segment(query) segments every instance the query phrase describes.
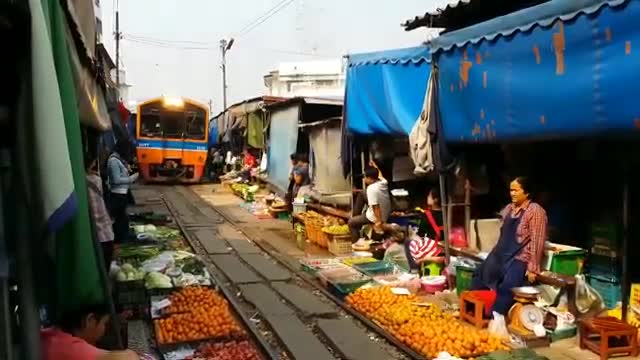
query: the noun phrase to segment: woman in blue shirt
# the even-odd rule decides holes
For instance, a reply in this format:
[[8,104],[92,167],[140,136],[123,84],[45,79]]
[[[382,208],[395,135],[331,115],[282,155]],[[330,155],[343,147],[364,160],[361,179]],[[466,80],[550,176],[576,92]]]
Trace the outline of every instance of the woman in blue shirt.
[[127,206],[129,202],[129,197],[130,185],[136,181],[138,177],[137,173],[130,175],[125,159],[127,158],[130,153],[131,144],[124,141],[120,141],[116,143],[113,153],[110,156],[107,162],[109,191],[110,191],[110,209],[113,220],[113,227],[114,239],[116,243],[122,243],[127,241],[129,230],[129,220],[127,212]]

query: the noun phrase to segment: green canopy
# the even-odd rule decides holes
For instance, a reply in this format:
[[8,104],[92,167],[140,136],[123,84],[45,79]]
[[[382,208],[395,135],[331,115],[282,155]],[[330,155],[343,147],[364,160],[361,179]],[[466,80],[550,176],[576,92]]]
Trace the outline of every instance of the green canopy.
[[[67,22],[59,0],[30,0],[33,40],[32,45],[33,117],[35,133],[35,156],[34,160],[41,167],[43,173],[35,175],[42,178],[39,191],[44,199],[55,199],[58,203],[52,202],[55,211],[44,210],[50,230],[55,232],[55,261],[57,309],[63,311],[82,305],[104,302],[105,296],[100,280],[90,222],[86,186],[82,143],[76,93],[69,53],[69,46],[75,46],[66,29]],[[61,143],[38,144],[37,141],[49,141],[50,136],[58,136],[58,141],[65,140]],[[49,82],[54,79],[57,88]],[[60,204],[61,195],[65,200]],[[55,133],[42,133],[49,130]],[[68,194],[70,186],[72,193]]]

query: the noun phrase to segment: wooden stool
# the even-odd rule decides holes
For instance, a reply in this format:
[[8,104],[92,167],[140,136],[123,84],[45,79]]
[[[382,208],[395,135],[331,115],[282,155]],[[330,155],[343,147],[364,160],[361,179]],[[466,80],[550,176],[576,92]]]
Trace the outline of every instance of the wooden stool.
[[583,320],[579,322],[580,344],[581,349],[588,349],[599,355],[601,360],[605,360],[614,355],[621,355],[628,354],[633,357],[638,356],[638,350],[637,329],[632,326],[612,317],[602,317]]
[[487,305],[485,301],[476,295],[475,295],[473,291],[466,291],[461,294],[459,302],[461,320],[469,322],[478,328],[484,328],[488,326],[489,320],[484,317],[485,309]]

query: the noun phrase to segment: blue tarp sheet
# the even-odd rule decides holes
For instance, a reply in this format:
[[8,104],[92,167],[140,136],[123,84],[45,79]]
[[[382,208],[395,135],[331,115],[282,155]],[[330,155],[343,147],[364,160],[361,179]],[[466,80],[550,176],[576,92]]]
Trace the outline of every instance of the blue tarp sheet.
[[[564,12],[552,19],[547,16],[538,22],[525,16],[527,12],[538,15],[541,6],[547,9],[560,3],[571,5],[574,1],[555,1],[516,13],[521,19],[521,27],[513,25],[508,18],[512,15],[500,18],[513,26],[496,32],[488,31],[485,36],[468,32],[466,41],[458,37],[457,32],[442,36],[434,51],[440,74],[439,103],[445,139],[449,142],[497,142],[587,136],[596,134],[628,132],[640,126],[640,102],[636,101],[635,94],[640,93],[640,29],[636,23],[640,15],[640,0],[592,1],[575,1],[590,6],[580,10],[572,9],[570,13]],[[479,28],[486,30],[487,22]]]
[[218,142],[218,135],[219,137],[218,130],[218,126],[217,119],[214,118],[210,120],[209,125],[209,132],[208,145],[209,147],[214,146],[216,146]]
[[270,124],[270,130],[268,154],[268,175],[269,183],[273,185],[283,192],[287,190],[289,182],[289,175],[291,164],[290,155],[296,152],[298,136],[298,125],[300,105],[293,105],[288,107],[276,110],[271,113]]
[[350,132],[363,135],[382,134],[408,135],[422,110],[427,84],[430,72],[430,52],[428,47],[421,46],[410,48],[371,53],[349,55],[346,84],[345,115],[347,123],[347,128]]

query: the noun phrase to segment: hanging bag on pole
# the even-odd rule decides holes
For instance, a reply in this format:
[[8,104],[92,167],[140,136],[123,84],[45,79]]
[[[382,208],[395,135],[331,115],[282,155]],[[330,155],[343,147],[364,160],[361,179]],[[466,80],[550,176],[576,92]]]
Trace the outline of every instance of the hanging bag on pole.
[[428,174],[435,169],[433,162],[430,135],[428,131],[431,113],[433,85],[434,80],[430,75],[422,111],[411,132],[409,135],[410,151],[410,155],[415,165],[414,174],[419,176],[423,176]]

